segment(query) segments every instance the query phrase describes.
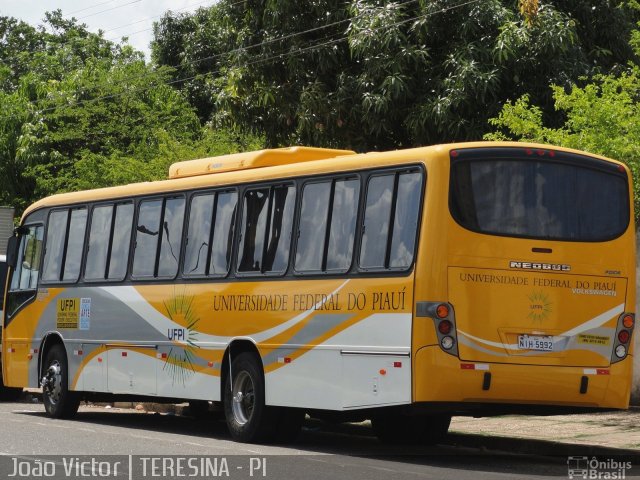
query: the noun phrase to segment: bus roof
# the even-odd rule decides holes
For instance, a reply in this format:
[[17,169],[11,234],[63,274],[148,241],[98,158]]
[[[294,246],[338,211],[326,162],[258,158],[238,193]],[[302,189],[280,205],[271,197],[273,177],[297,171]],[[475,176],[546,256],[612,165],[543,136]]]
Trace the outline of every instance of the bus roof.
[[170,166],[169,179],[181,178],[199,175],[211,174],[280,165],[285,165],[315,160],[326,159],[355,154],[355,151],[296,146],[277,149],[269,149],[225,155],[194,160],[177,162]]
[[[566,148],[534,143],[482,141],[446,144],[384,152],[356,153],[350,150],[341,150],[306,147],[291,147],[280,149],[270,149],[174,163],[170,167],[168,179],[52,195],[39,200],[28,207],[23,214],[22,219],[37,209],[65,205],[80,204],[87,202],[128,198],[141,195],[151,195],[182,191],[191,189],[223,186],[281,178],[289,178],[302,175],[319,175],[372,167],[390,166],[412,162],[424,162],[431,154],[448,152],[455,149],[469,148],[510,147],[550,149],[591,156],[622,165],[622,163],[597,155]],[[304,169],[297,168],[301,163],[305,163]]]

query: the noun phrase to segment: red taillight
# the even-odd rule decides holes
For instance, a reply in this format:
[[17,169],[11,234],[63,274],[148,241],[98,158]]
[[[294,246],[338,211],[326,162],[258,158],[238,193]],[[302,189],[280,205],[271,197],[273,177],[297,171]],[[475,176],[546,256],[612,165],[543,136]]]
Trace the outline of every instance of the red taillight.
[[459,152],[455,150],[452,150],[450,153],[451,157],[455,157],[454,158],[459,156]]
[[449,307],[445,304],[441,304],[437,306],[436,310],[436,314],[438,318],[445,318],[449,316],[449,311],[450,313]]
[[633,328],[634,324],[634,320],[633,315],[628,314],[626,315],[625,315],[622,322],[625,328],[629,329]]
[[618,334],[618,339],[620,343],[625,344],[629,341],[630,335],[629,331],[625,330],[621,330]]
[[441,334],[446,335],[450,333],[452,329],[452,324],[451,322],[447,320],[442,320],[438,325],[438,329]]

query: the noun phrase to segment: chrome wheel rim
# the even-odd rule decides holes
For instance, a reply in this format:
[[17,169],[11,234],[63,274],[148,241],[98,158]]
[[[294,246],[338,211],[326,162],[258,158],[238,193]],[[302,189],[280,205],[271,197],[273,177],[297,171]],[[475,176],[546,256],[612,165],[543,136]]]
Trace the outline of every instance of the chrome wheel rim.
[[252,415],[255,407],[255,390],[253,381],[250,375],[245,371],[241,371],[233,380],[232,396],[233,395],[232,409],[235,421],[239,424],[243,425],[250,421]]
[[60,363],[55,359],[50,365],[47,372],[47,376],[46,391],[49,402],[54,406],[60,399],[62,390],[61,385],[62,381],[61,368]]

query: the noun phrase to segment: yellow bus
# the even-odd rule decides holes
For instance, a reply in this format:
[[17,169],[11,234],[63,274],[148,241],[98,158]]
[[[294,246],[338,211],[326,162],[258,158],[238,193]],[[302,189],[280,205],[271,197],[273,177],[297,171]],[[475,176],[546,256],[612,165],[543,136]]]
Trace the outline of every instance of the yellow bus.
[[360,154],[349,151],[298,147],[258,151],[172,164],[167,180],[57,195],[40,200],[26,210],[7,253],[10,266],[2,340],[4,384],[14,387],[42,387],[47,414],[57,418],[74,416],[82,399],[129,398],[214,402],[222,407],[233,439],[249,442],[292,439],[305,416],[371,420],[378,437],[389,442],[435,442],[447,432],[452,415],[488,415],[502,412],[563,411],[597,408],[627,408],[630,394],[635,295],[635,249],[631,174],[624,164],[582,152],[536,144],[479,142]]

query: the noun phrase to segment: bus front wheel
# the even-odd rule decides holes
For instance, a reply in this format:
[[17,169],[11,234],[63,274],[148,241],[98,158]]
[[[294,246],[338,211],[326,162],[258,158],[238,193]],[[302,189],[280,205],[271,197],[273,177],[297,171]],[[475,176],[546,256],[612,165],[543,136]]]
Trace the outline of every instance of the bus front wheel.
[[452,416],[443,414],[435,415],[412,416],[396,414],[382,414],[372,418],[372,425],[375,432],[380,441],[390,444],[415,444],[432,445],[438,443],[446,436]]
[[80,401],[78,395],[74,392],[70,391],[68,387],[68,366],[66,352],[62,345],[56,344],[51,347],[47,352],[45,359],[41,384],[43,388],[43,401],[47,414],[54,418],[72,418],[77,412]]
[[227,425],[233,439],[237,441],[253,443],[272,440],[276,431],[277,413],[275,409],[265,404],[265,386],[261,363],[255,354],[244,352],[236,356],[231,365],[231,374],[226,377],[224,392],[224,409]]

